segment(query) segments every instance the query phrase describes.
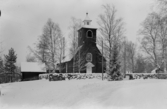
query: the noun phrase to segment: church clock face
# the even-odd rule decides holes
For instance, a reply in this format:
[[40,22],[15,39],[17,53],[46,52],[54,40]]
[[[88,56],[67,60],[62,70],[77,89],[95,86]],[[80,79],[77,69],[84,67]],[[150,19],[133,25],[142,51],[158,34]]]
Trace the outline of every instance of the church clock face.
[[92,62],[92,54],[91,53],[87,53],[86,58],[87,63],[88,62]]

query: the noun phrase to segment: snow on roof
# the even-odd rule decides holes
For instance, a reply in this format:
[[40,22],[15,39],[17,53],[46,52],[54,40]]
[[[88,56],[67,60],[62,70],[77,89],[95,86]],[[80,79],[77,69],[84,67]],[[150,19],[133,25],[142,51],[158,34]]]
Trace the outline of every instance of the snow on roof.
[[82,45],[78,47],[75,53],[75,54],[81,49],[83,45]]
[[81,28],[88,28],[93,29],[97,29],[97,28],[91,25],[83,25],[80,29],[79,27],[79,31]]
[[66,62],[71,60],[71,57],[68,55],[66,56],[65,57],[62,61],[62,62]]
[[[65,57],[62,61],[62,62],[66,62],[71,60],[73,57],[70,57],[70,55],[69,55],[65,56]],[[75,56],[76,54],[76,53],[83,47],[81,46],[83,45],[79,46],[74,54]]]
[[21,72],[46,72],[46,67],[44,63],[32,62],[22,62],[21,65]]

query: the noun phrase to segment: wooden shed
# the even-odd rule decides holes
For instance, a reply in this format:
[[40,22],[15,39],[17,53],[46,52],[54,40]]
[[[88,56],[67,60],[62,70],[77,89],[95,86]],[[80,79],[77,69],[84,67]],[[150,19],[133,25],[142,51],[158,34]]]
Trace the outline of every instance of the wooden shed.
[[35,80],[39,78],[39,74],[43,74],[46,73],[46,68],[44,63],[40,64],[42,63],[34,62],[22,62],[21,65],[22,81],[33,80]]

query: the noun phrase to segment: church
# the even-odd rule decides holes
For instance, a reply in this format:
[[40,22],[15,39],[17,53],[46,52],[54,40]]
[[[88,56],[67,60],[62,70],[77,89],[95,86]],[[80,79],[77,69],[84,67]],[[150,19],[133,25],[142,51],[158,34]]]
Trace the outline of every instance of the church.
[[96,34],[97,28],[92,27],[91,25],[91,21],[88,16],[88,13],[86,13],[86,17],[84,21],[83,20],[84,25],[78,30],[78,45],[77,50],[75,54],[71,60],[69,61],[64,62],[60,64],[59,63],[59,68],[61,68],[61,71],[59,72],[68,73],[100,73],[105,72],[106,68],[106,60],[102,55],[102,54],[97,47],[96,42]]

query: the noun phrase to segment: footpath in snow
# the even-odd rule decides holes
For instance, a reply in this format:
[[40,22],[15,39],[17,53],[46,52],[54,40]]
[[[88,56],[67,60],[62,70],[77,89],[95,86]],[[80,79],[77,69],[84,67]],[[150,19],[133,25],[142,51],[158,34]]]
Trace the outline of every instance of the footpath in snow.
[[147,80],[113,81],[103,81],[94,79],[96,80],[80,80],[58,81],[52,81],[50,82],[46,80],[38,80],[34,81],[22,82],[3,84],[0,84],[1,93],[0,100],[0,109],[167,109],[167,80]]

